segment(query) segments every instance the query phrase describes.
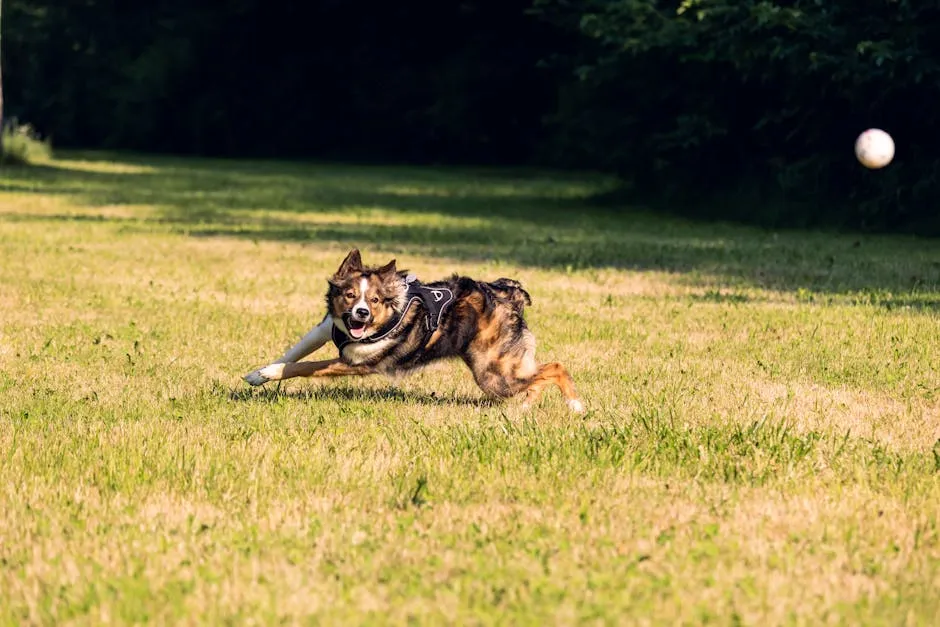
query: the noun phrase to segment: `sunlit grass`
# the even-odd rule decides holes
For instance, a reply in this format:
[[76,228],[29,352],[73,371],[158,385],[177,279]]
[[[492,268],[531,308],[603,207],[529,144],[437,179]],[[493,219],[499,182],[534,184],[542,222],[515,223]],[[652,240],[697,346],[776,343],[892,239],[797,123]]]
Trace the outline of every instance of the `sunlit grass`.
[[[940,612],[940,368],[940,247],[920,239],[763,231],[651,216],[637,209],[593,207],[591,196],[613,184],[602,178],[470,169],[448,170],[186,160],[76,153],[38,168],[0,170],[0,583],[0,620],[7,623],[202,622],[453,623],[759,623],[934,624]],[[539,356],[568,364],[590,412],[574,418],[554,392],[533,412],[484,402],[463,365],[443,363],[406,380],[293,381],[259,390],[245,386],[239,376],[277,356],[321,317],[326,279],[352,245],[360,247],[368,264],[394,258],[424,279],[459,272],[482,278],[518,277],[534,297],[527,317],[539,340]]]
[[13,121],[4,120],[0,130],[2,137],[0,144],[0,165],[18,165],[47,163],[52,158],[52,151],[51,142],[46,138],[41,137],[29,123],[21,123],[14,119]]

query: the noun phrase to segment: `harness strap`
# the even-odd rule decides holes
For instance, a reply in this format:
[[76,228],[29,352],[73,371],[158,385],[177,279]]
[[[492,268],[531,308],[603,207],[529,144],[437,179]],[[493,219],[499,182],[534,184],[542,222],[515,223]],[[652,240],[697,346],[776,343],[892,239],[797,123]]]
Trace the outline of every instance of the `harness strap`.
[[427,312],[425,319],[426,338],[438,328],[444,312],[449,305],[454,301],[455,297],[451,289],[444,287],[427,287],[416,281],[413,275],[409,275],[406,280],[408,284],[405,307],[388,329],[382,333],[359,340],[351,338],[334,324],[332,330],[332,341],[340,351],[348,344],[353,343],[369,344],[377,342],[385,338],[395,331],[401,324],[414,302],[422,302]]

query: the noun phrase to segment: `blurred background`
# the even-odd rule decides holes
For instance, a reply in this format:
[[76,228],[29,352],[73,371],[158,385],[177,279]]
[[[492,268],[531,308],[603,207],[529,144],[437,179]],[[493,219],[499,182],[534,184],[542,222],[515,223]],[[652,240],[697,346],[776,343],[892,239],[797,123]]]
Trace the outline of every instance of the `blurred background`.
[[[779,226],[819,226],[939,234],[940,165],[936,140],[940,135],[940,4],[902,0],[772,1],[734,0],[412,0],[408,2],[325,0],[236,0],[201,3],[185,0],[2,0],[2,71],[5,125],[28,124],[57,148],[91,148],[223,157],[282,158],[381,163],[505,165],[613,172],[623,178],[624,189],[603,199],[611,209],[640,200],[660,210]],[[868,127],[884,128],[896,139],[897,157],[885,170],[867,171],[853,157],[854,138]]]

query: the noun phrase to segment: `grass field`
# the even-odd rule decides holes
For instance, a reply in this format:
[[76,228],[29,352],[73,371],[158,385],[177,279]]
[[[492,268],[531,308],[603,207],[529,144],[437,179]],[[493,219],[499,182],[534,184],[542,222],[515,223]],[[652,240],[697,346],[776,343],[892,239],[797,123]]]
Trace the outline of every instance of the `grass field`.
[[[589,197],[610,185],[602,178],[469,169],[418,169],[181,160],[76,153],[38,167],[0,173],[0,624],[200,623],[437,624],[845,624],[928,625],[940,623],[940,243],[909,238],[758,231],[593,207]],[[534,297],[527,317],[539,340],[539,357],[567,364],[589,410],[583,417],[570,414],[554,390],[532,411],[484,402],[462,364],[444,363],[398,383],[376,378],[248,387],[239,377],[278,356],[321,318],[326,280],[351,246],[360,246],[367,264],[396,259],[425,280],[457,271],[481,278],[518,277]]]

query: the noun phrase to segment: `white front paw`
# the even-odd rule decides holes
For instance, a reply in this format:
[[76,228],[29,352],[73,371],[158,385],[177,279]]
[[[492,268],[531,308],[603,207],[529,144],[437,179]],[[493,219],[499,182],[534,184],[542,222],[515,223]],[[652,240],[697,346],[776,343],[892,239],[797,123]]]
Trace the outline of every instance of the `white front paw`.
[[276,363],[254,371],[244,376],[243,379],[250,384],[254,386],[258,386],[273,380],[279,380],[282,376],[284,367],[284,363]]
[[270,380],[261,375],[260,369],[247,374],[243,376],[243,379],[251,385],[254,386],[258,386],[264,384]]
[[566,401],[569,408],[572,412],[580,414],[586,412],[583,403],[578,399],[570,399]]

